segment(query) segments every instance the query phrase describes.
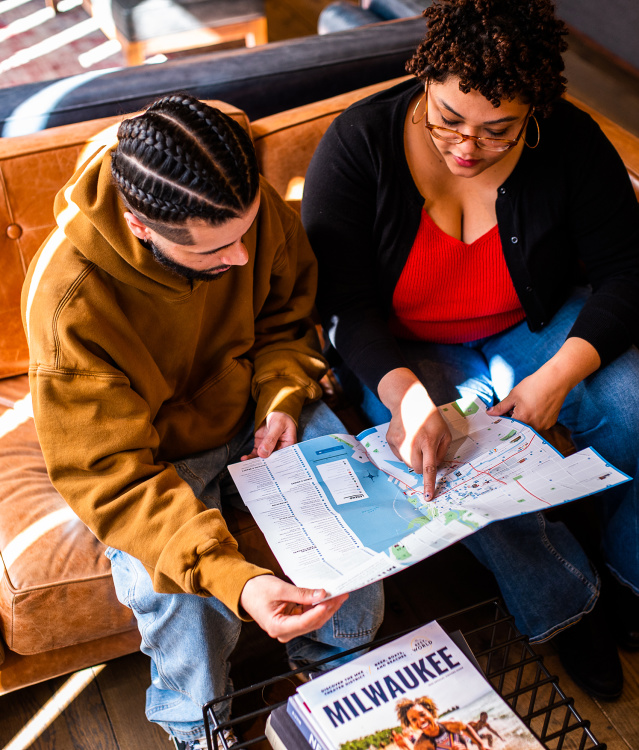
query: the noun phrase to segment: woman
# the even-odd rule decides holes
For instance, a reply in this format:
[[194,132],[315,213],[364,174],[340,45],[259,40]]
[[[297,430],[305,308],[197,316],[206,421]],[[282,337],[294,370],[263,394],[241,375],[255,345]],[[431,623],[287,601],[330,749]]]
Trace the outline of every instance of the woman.
[[476,746],[480,750],[488,750],[472,726],[456,719],[443,721],[438,719],[438,709],[432,699],[427,696],[423,696],[414,700],[408,698],[398,701],[396,708],[398,717],[402,728],[402,734],[393,732],[393,739],[396,745],[404,750],[466,750],[470,747]]
[[[321,266],[318,306],[332,343],[344,364],[337,368],[347,392],[357,388],[363,412],[375,424],[390,420],[388,439],[398,457],[423,474],[426,494],[433,495],[436,467],[449,445],[450,435],[435,406],[471,393],[481,395],[493,416],[509,414],[540,431],[560,421],[570,429],[578,448],[591,445],[632,477],[637,476],[639,353],[636,348],[639,316],[639,208],[620,157],[590,117],[561,98],[565,26],[556,17],[550,0],[437,0],[425,11],[428,33],[406,68],[417,78],[363,100],[338,117],[321,141],[307,174],[302,218]],[[532,514],[491,525],[464,542],[493,573],[519,628],[537,642],[555,636],[565,668],[587,691],[607,699],[621,694],[622,668],[598,606],[600,578],[577,541],[563,524]],[[627,619],[616,627],[624,645],[639,648],[639,512],[636,481],[603,493],[597,503],[602,515],[602,547],[615,598]]]

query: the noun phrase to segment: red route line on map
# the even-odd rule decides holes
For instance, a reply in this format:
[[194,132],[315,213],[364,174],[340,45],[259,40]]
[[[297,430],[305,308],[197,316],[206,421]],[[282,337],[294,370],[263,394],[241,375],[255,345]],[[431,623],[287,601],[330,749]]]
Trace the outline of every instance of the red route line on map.
[[[551,507],[551,503],[548,502],[537,496],[529,490],[522,485],[516,478],[515,480],[514,480],[523,491],[529,494],[536,499],[541,502]],[[502,463],[515,455],[523,450],[526,450],[532,443],[536,436],[537,435],[533,434],[528,444],[517,450],[516,453],[501,460],[500,463]],[[492,467],[487,471],[491,471],[496,467]],[[498,466],[499,464],[495,465]],[[506,484],[505,482],[502,483]]]
[[[535,437],[534,433],[529,442],[526,444],[515,449],[515,453],[503,458],[495,465],[490,467],[486,470],[480,470],[476,468],[469,461],[468,465],[477,473],[476,477],[462,481],[457,485],[449,487],[449,488],[446,492],[454,490],[460,485],[464,485],[481,475],[487,475],[492,479],[507,486],[506,482],[495,477],[490,474],[496,467],[530,447]],[[527,490],[521,485],[519,485],[523,490],[535,497],[535,495]],[[538,498],[543,502],[547,502]]]
[[551,507],[551,503],[548,502],[537,496],[522,485],[521,484],[518,480],[514,480],[523,491],[529,494],[541,502]]

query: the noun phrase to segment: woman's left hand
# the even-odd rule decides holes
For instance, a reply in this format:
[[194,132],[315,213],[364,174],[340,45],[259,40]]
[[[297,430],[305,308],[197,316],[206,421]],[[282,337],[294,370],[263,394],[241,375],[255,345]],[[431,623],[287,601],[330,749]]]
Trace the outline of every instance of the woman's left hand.
[[518,383],[505,399],[486,411],[491,416],[510,416],[533,427],[536,431],[548,429],[556,424],[566,396],[575,386],[599,367],[601,361],[597,352],[591,344],[577,337],[570,337],[558,352],[535,372]]
[[506,398],[486,412],[491,416],[502,416],[507,415],[527,424],[537,431],[549,429],[557,422],[559,413],[566,397],[571,388],[544,371],[545,365],[531,375],[525,378],[510,392]]

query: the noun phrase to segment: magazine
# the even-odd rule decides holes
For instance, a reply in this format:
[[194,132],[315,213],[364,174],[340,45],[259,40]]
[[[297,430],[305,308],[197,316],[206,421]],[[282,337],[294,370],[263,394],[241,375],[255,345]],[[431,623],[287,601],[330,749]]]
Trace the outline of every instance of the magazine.
[[502,747],[510,750],[544,750],[542,745],[437,622],[431,622],[300,686],[288,700],[287,711],[311,747],[324,750],[485,750]]
[[316,438],[276,451],[268,459],[256,458],[228,466],[243,501],[256,520],[286,575],[299,587],[324,589],[334,595],[355,590],[388,576],[431,555],[492,522],[524,513],[544,510],[630,480],[590,447],[565,458],[529,426],[509,417],[490,417],[480,399],[461,400],[438,407],[454,438],[444,460],[438,468],[434,500],[424,499],[422,478],[394,455],[386,440],[387,424],[371,428],[356,436],[336,434]]

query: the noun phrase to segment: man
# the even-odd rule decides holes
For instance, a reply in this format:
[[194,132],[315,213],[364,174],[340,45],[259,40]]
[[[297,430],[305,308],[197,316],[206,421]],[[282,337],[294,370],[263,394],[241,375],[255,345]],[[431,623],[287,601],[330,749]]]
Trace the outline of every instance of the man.
[[335,617],[346,596],[319,603],[326,592],[299,589],[244,560],[226,526],[222,513],[226,502],[241,503],[226,468],[230,462],[271,453],[300,439],[342,430],[341,424],[318,399],[325,365],[309,318],[315,295],[316,265],[298,217],[259,176],[251,139],[233,119],[186,95],[175,95],[156,101],[141,116],[122,122],[116,142],[89,158],[55,199],[57,227],[32,262],[23,292],[23,315],[31,352],[30,382],[37,428],[51,480],[77,514],[107,546],[118,598],[134,611],[142,636],[142,650],[151,657],[152,684],[147,692],[147,717],[167,730],[178,748],[206,747],[201,704],[231,691],[228,658],[238,639],[241,620],[252,618],[271,636],[286,644],[292,664],[302,666],[372,639],[381,620],[382,598],[379,585],[355,593]]
[[494,740],[493,735],[497,737],[500,741],[504,741],[503,737],[492,727],[488,721],[488,712],[482,711],[478,720],[468,722],[469,726],[471,726],[482,740],[486,740],[489,747],[492,748]]

